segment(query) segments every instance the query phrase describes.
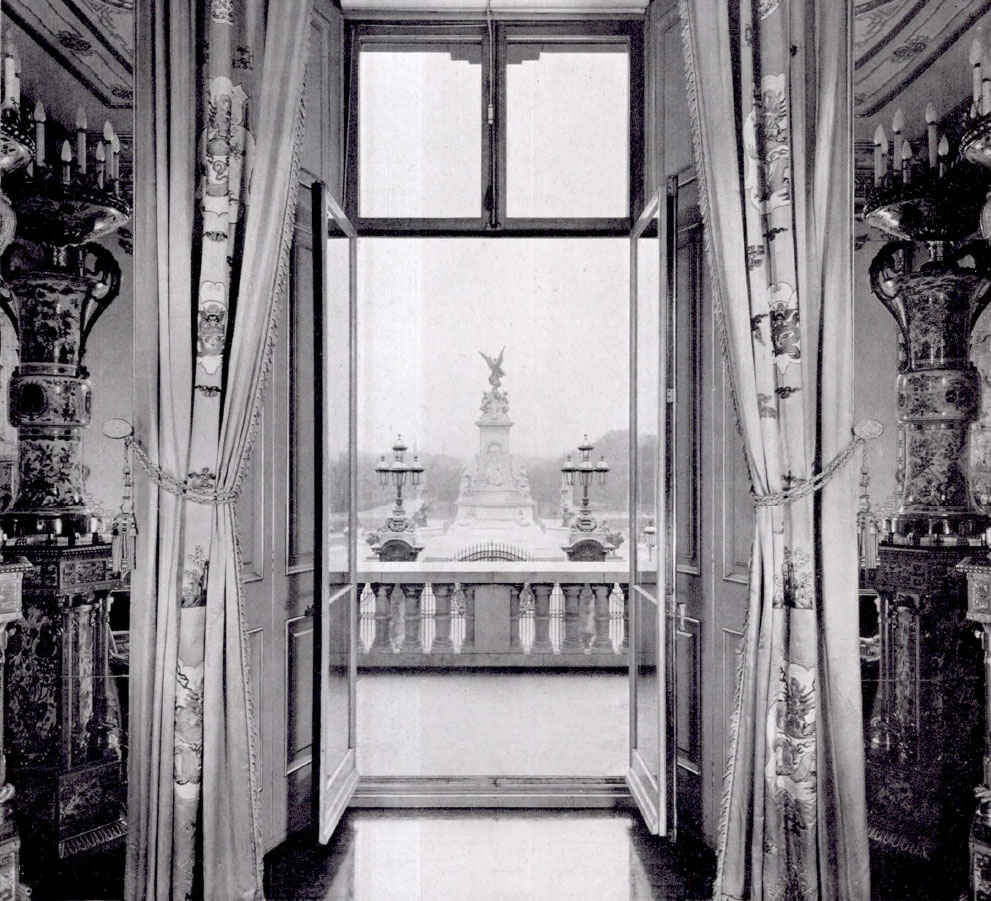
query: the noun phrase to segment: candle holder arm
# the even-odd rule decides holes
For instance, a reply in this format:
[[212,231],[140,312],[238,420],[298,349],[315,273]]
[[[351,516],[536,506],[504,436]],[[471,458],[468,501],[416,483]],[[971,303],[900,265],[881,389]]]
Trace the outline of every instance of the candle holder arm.
[[96,244],[89,244],[84,246],[82,265],[87,274],[95,276],[97,280],[87,296],[83,312],[83,323],[80,346],[80,362],[84,359],[88,338],[97,321],[118,295],[121,283],[121,269],[113,256],[106,248]]
[[7,317],[13,327],[15,338],[20,339],[18,321],[12,302],[14,299],[14,295],[8,284],[4,280],[0,279],[0,308]]
[[991,247],[986,240],[980,239],[967,242],[947,257],[947,263],[956,264],[969,257],[974,261],[973,269],[975,273],[986,277],[984,285],[973,295],[972,310],[969,324],[972,331],[991,299]]
[[896,241],[887,243],[878,253],[871,264],[869,272],[871,288],[874,294],[888,310],[896,321],[904,339],[908,341],[908,320],[903,301],[895,285],[895,278],[907,271],[906,255],[914,249],[913,243],[908,241]]

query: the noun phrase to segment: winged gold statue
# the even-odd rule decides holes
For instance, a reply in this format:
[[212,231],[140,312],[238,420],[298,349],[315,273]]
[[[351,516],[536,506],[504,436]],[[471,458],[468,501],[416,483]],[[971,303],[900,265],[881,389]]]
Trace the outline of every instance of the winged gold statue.
[[501,379],[505,374],[502,365],[505,350],[505,346],[500,352],[497,358],[495,359],[480,351],[479,352],[487,364],[490,369],[489,383],[494,389],[498,389],[501,384]]

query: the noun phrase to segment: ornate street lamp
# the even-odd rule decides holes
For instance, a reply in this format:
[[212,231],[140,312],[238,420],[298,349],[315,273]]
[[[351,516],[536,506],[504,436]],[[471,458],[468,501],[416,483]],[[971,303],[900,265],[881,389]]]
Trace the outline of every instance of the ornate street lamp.
[[602,455],[597,463],[592,463],[591,456],[594,446],[590,443],[586,433],[583,443],[577,447],[581,458],[576,466],[569,454],[561,469],[569,487],[575,485],[576,475],[583,492],[582,497],[581,518],[585,519],[589,518],[589,487],[593,480],[601,487],[605,486],[606,476],[610,468]]
[[393,485],[396,490],[396,504],[390,516],[386,520],[381,533],[373,532],[367,536],[374,552],[381,560],[402,561],[414,560],[421,549],[415,542],[415,522],[406,515],[403,502],[403,488],[408,482],[412,488],[419,485],[424,468],[415,454],[411,462],[406,461],[405,456],[408,449],[400,434],[392,448],[393,459],[389,462],[384,454],[374,467],[383,488]]
[[393,514],[393,518],[404,518],[402,490],[408,479],[411,487],[418,487],[424,468],[418,461],[418,456],[414,455],[412,462],[405,462],[405,455],[409,448],[403,443],[402,436],[398,434],[396,444],[392,446],[393,458],[391,463],[387,461],[384,454],[374,468],[379,476],[380,485],[387,488],[390,482],[396,487],[396,506]]
[[570,544],[564,549],[570,561],[602,561],[608,552],[615,549],[615,544],[610,540],[611,536],[592,517],[589,506],[589,488],[593,481],[602,488],[610,468],[602,455],[598,462],[593,462],[591,456],[594,447],[585,434],[583,443],[578,446],[579,458],[577,464],[569,455],[560,469],[568,486],[573,487],[577,482],[582,488],[581,508],[571,524]]

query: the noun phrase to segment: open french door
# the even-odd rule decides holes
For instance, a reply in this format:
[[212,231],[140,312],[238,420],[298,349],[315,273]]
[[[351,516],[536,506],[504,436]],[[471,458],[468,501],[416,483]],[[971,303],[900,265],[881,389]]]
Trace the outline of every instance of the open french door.
[[630,347],[630,625],[630,761],[626,781],[651,833],[673,838],[676,833],[674,707],[676,692],[673,648],[674,532],[672,459],[673,455],[675,386],[671,364],[674,323],[667,264],[668,206],[659,194],[651,199],[637,221],[631,236]]
[[316,681],[315,732],[319,737],[318,796],[319,841],[328,842],[353,794],[358,781],[355,745],[356,723],[356,663],[357,607],[353,537],[356,533],[355,410],[356,397],[355,332],[356,231],[321,181],[312,185],[313,228],[315,379],[318,394],[315,409],[316,456],[314,468],[318,499],[316,517],[317,604],[314,623],[319,676]]

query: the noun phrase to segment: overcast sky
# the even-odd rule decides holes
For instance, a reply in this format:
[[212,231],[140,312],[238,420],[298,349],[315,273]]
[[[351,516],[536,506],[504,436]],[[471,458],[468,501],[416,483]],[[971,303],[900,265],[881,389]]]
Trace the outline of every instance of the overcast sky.
[[509,393],[513,451],[523,455],[555,455],[579,442],[586,431],[591,437],[628,424],[629,246],[628,239],[470,238],[455,239],[369,238],[358,242],[358,388],[359,450],[382,453],[390,447],[398,431],[421,452],[442,452],[467,458],[477,451],[479,406],[490,373],[478,351],[494,356],[505,346],[503,390]]

